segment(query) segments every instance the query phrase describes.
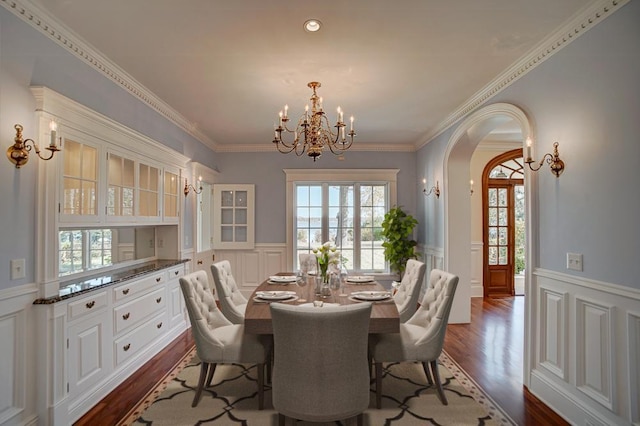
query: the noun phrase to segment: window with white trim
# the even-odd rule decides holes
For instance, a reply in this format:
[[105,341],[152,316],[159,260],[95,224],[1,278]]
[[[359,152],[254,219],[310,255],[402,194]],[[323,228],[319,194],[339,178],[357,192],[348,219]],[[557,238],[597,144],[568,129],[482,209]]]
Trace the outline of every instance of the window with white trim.
[[288,225],[292,231],[291,244],[294,270],[299,269],[299,255],[311,252],[313,248],[329,241],[336,245],[341,254],[344,265],[350,271],[357,271],[373,273],[387,273],[389,268],[384,258],[382,231],[381,225],[385,214],[396,201],[396,178],[397,170],[357,170],[311,171],[306,173],[299,170],[286,171],[288,184],[288,199],[291,215]]
[[59,231],[59,276],[63,276],[100,268],[112,265],[112,233],[110,229],[85,229],[83,230],[63,230]]

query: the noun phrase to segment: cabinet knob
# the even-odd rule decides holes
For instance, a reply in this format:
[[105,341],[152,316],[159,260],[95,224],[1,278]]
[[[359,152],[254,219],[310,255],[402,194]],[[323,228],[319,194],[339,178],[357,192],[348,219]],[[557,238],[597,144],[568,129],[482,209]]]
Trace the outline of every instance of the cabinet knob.
[[176,277],[179,273],[180,272],[176,270],[175,272],[174,270],[174,275],[176,275]]
[[163,323],[161,321],[158,325],[157,323],[157,328],[160,329],[161,328]]
[[123,346],[123,349],[125,352],[129,350],[131,345],[129,344],[127,344]]
[[161,277],[157,277],[156,280],[156,282],[160,282],[161,281]]
[[130,316],[130,313],[125,313],[127,314],[122,315],[123,320],[128,320]]
[[159,303],[161,302],[162,298],[163,297],[158,297],[160,298],[156,298],[156,302]]
[[89,309],[90,309],[95,305],[95,301],[91,301],[91,302],[86,303],[86,308]]
[[198,260],[197,263],[199,265],[200,265],[204,262],[202,260]]
[[128,289],[125,289],[121,292],[125,295],[127,295],[130,291],[130,289],[126,288]]

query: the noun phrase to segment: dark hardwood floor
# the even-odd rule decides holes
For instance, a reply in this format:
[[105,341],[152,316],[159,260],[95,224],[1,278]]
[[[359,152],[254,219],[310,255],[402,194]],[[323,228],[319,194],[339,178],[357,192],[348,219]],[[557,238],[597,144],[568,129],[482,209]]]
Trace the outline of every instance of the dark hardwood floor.
[[565,425],[569,424],[528,391],[523,385],[524,307],[524,296],[518,296],[507,298],[493,299],[471,298],[471,324],[449,324],[445,340],[444,349],[509,415],[519,425]]
[[[518,296],[513,298],[497,299],[472,298],[471,324],[452,324],[448,326],[444,349],[519,425],[569,425],[565,421],[527,391],[522,384],[522,374],[524,315],[524,297]],[[74,425],[116,425],[173,369],[193,346],[194,342],[189,331],[187,331],[145,365],[80,419]]]

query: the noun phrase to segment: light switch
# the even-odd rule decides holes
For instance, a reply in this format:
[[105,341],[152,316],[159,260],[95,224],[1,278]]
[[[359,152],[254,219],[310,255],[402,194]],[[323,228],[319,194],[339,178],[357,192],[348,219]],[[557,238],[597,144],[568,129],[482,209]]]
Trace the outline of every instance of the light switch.
[[10,268],[11,280],[14,280],[24,278],[26,274],[25,269],[25,259],[15,259],[10,261]]
[[567,253],[567,269],[572,270],[579,271],[583,271],[583,256],[582,254],[572,253]]

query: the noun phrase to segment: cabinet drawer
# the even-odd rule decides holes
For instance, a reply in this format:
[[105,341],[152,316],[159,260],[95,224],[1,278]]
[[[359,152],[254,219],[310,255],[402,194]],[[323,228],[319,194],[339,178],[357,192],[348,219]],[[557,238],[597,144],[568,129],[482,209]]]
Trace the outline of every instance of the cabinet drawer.
[[167,328],[166,323],[166,315],[163,313],[136,328],[124,336],[114,341],[115,357],[116,367],[125,362],[152,343],[156,339],[163,334]]
[[167,279],[166,271],[163,271],[138,280],[132,280],[113,289],[114,302],[120,302],[139,294],[155,286],[166,283]]
[[82,317],[82,316],[99,310],[107,305],[107,292],[100,292],[73,302],[70,302],[68,306],[68,315],[69,321]]
[[118,334],[139,324],[150,315],[160,310],[164,310],[166,304],[165,289],[161,288],[118,307],[114,308],[114,326],[115,334]]
[[168,269],[168,272],[169,280],[177,279],[183,276],[184,276],[184,265],[179,265],[181,266],[176,266],[172,268]]

